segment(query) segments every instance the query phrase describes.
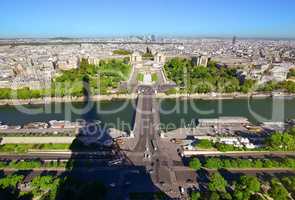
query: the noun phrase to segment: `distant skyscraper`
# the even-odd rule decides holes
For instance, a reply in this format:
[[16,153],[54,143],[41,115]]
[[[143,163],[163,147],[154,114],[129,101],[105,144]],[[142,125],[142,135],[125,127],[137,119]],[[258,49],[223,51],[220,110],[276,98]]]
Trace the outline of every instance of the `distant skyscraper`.
[[155,35],[151,35],[151,41],[154,42],[156,41],[156,36]]
[[234,36],[232,42],[233,46],[234,45],[236,44],[236,40],[237,40],[236,36]]

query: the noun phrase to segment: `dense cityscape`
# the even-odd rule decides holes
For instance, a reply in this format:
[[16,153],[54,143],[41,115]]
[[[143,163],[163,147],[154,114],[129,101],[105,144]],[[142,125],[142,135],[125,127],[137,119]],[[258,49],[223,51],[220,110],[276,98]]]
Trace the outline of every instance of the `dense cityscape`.
[[167,58],[180,57],[192,57],[205,56],[215,61],[219,64],[238,68],[242,75],[255,80],[262,84],[272,81],[280,82],[286,80],[289,70],[294,66],[295,54],[294,49],[295,45],[294,41],[239,39],[235,37],[232,39],[195,39],[157,38],[153,35],[146,37],[133,37],[118,39],[49,39],[47,40],[43,39],[1,40],[0,57],[0,75],[1,79],[0,84],[0,88],[11,88],[15,89],[20,88],[27,87],[31,89],[40,89],[48,87],[48,82],[62,70],[74,69],[78,67],[81,59],[86,58],[92,64],[99,64],[100,59],[122,58],[123,55],[114,54],[114,50],[123,49],[130,52],[145,52],[146,48],[150,48],[153,53],[160,52],[164,54]]

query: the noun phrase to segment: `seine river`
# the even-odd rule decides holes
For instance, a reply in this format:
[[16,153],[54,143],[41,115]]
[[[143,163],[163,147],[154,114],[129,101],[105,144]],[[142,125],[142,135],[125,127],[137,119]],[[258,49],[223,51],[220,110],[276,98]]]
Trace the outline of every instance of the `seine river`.
[[[252,123],[257,124],[264,121],[280,121],[295,118],[295,100],[274,99],[269,98],[265,99],[258,99],[210,100],[191,100],[167,99],[159,101],[161,112],[161,124],[178,127],[184,124],[189,124],[192,120],[200,118],[213,118],[221,116],[238,116],[247,117]],[[56,103],[45,105],[27,105],[23,107],[17,106],[0,106],[0,120],[3,124],[16,125],[23,125],[32,122],[47,122],[51,120],[67,120],[71,121],[82,120],[98,120],[115,128],[124,129],[133,122],[135,109],[133,101],[115,100],[117,101],[105,101],[92,103],[85,109],[85,103]]]

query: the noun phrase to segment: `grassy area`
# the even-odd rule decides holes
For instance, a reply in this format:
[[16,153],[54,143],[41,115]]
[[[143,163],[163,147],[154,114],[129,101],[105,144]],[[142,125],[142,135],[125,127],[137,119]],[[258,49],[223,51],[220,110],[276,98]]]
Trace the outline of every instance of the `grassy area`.
[[206,139],[202,140],[198,140],[198,143],[196,144],[196,148],[201,149],[210,149],[214,148],[214,144],[209,140]]
[[144,75],[142,73],[138,73],[137,78],[137,80],[142,82],[144,78]]
[[197,144],[195,146],[196,149],[201,149],[206,150],[215,149],[222,152],[235,151],[241,151],[248,150],[245,148],[241,148],[235,147],[232,145],[225,144],[219,143],[213,143],[212,141],[205,139],[201,139],[203,140],[198,140]]
[[129,55],[132,53],[130,51],[123,49],[118,49],[116,50],[115,51],[114,49],[113,54],[118,55]]
[[30,150],[69,150],[71,145],[72,144],[5,144],[0,146],[0,152],[5,153],[25,153],[29,151]]
[[152,76],[152,81],[154,82],[158,81],[158,77],[156,73],[153,73]]
[[168,89],[165,93],[166,95],[170,95],[177,94],[177,89],[173,88]]
[[63,168],[67,167],[67,162],[59,162],[55,161],[47,162],[42,162],[38,160],[33,160],[29,161],[8,161],[10,162],[2,161],[0,163],[0,169],[7,169],[26,170],[31,169],[48,168]]

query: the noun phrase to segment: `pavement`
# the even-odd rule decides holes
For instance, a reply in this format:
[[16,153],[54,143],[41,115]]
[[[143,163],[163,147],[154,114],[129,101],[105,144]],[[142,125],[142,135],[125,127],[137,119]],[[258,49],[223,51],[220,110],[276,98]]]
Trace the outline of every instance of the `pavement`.
[[[133,164],[139,166],[143,166],[149,175],[155,187],[159,190],[164,192],[172,198],[180,198],[179,187],[187,180],[183,180],[182,176],[177,176],[174,167],[177,166],[182,166],[182,173],[187,177],[192,177],[192,171],[187,167],[183,166],[181,159],[177,151],[178,147],[169,141],[165,141],[160,138],[159,131],[160,118],[158,105],[155,99],[155,91],[153,86],[142,86],[137,87],[141,93],[138,97],[136,114],[135,119],[134,133],[135,137],[133,141],[135,141],[134,148],[130,149],[126,154]],[[192,178],[191,183],[196,183],[196,178]]]

